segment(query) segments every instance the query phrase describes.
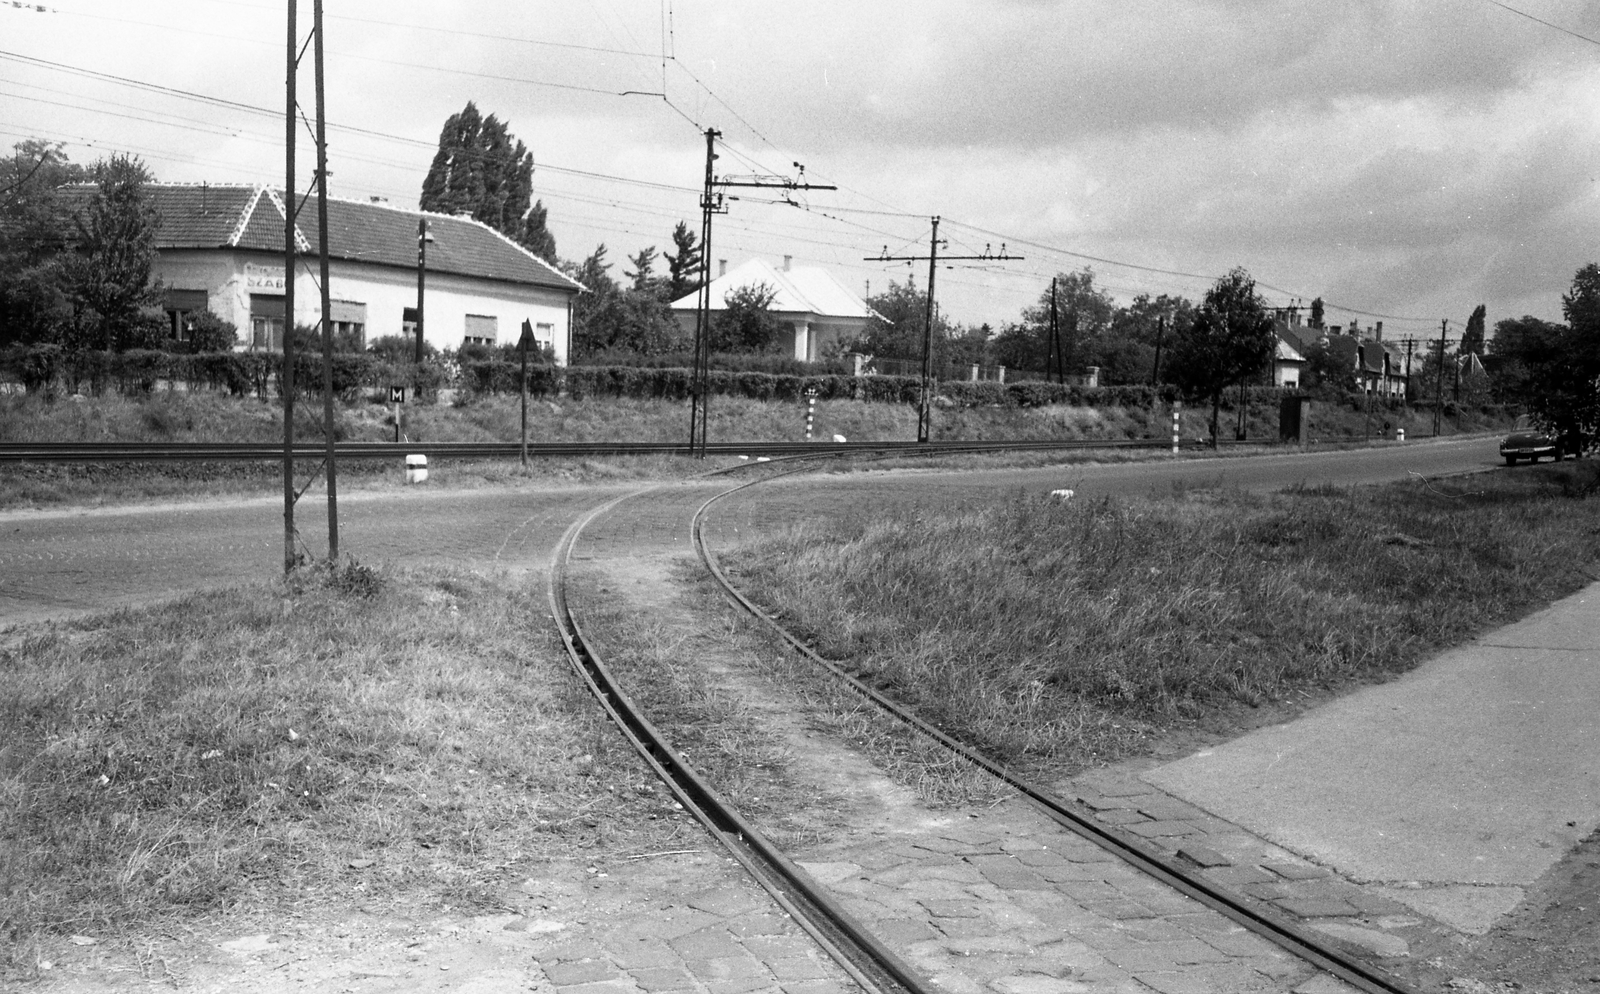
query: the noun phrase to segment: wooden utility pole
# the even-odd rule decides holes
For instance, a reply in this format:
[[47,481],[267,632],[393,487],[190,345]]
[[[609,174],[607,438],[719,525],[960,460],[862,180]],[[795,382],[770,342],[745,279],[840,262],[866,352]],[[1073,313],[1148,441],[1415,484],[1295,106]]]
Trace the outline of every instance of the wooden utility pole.
[[727,213],[726,198],[719,188],[747,188],[801,190],[836,190],[834,185],[812,184],[804,180],[804,167],[795,162],[800,176],[796,179],[779,176],[717,177],[714,171],[716,139],[722,134],[709,127],[706,131],[706,155],[704,183],[700,204],[702,210],[701,261],[701,283],[697,303],[694,364],[691,380],[691,425],[689,448],[701,457],[705,457],[708,421],[710,334],[710,269],[713,214]]
[[284,302],[285,311],[282,344],[282,383],[284,423],[283,475],[284,501],[284,573],[292,571],[296,562],[294,509],[296,497],[294,481],[294,366],[293,361],[294,283],[296,261],[294,196],[297,186],[295,153],[298,124],[296,82],[298,62],[297,0],[287,0],[287,30],[285,187]]
[[878,257],[865,257],[865,261],[918,261],[926,259],[930,263],[919,408],[918,443],[928,443],[931,426],[932,375],[931,354],[935,313],[935,290],[934,279],[938,262],[941,258],[945,261],[1022,261],[1022,257],[1009,256],[1003,243],[999,255],[992,254],[987,245],[983,254],[971,256],[938,256],[938,247],[942,244],[938,238],[939,217],[935,215],[932,219],[932,230],[929,256],[887,256],[887,246]]
[[335,433],[335,413],[332,370],[334,344],[331,318],[328,214],[327,210],[328,180],[326,149],[323,25],[323,0],[313,0],[314,62],[315,79],[320,296],[323,354],[323,372],[325,459],[324,469],[327,500],[328,562],[332,565],[338,561],[339,550]]
[[1439,343],[1434,424],[1434,434],[1437,438],[1441,434],[1442,414],[1442,392],[1443,366],[1445,355],[1448,319],[1442,319],[1441,324],[1441,331]]
[[1151,377],[1151,387],[1158,386],[1162,349],[1167,316],[1161,314],[1158,318],[1158,332],[1155,347],[1155,355]]
[[1061,345],[1059,333],[1057,298],[1058,277],[1052,277],[1050,296],[1050,338],[1047,353],[1047,382],[1054,373],[1057,384],[1063,382],[1064,367],[1064,358],[1061,354]]

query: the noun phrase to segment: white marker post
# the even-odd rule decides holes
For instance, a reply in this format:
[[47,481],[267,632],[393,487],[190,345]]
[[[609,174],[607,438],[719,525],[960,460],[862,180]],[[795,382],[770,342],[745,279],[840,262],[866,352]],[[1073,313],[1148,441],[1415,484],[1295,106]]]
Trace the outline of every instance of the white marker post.
[[1178,454],[1180,450],[1180,434],[1181,400],[1175,400],[1173,403],[1172,422],[1172,454]]
[[818,391],[815,387],[809,387],[804,391],[808,402],[808,409],[806,419],[805,441],[809,443],[812,439],[813,433],[815,408]]

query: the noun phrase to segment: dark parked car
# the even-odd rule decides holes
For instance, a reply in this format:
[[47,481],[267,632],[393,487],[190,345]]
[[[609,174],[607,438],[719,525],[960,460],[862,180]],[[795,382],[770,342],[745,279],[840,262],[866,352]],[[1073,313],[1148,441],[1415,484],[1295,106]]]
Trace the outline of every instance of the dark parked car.
[[1586,446],[1583,434],[1576,432],[1558,432],[1537,426],[1524,416],[1519,418],[1511,433],[1500,441],[1499,450],[1507,465],[1512,466],[1524,458],[1533,463],[1545,455],[1558,462],[1569,454],[1575,458],[1582,455]]

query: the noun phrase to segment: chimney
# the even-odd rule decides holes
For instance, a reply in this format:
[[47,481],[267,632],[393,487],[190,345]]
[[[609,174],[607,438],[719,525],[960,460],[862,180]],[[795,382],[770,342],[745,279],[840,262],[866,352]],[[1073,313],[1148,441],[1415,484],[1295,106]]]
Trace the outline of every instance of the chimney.
[[792,255],[783,255],[783,271],[788,273],[791,269],[792,263]]
[[1381,342],[1383,337],[1383,322],[1380,320],[1375,323],[1374,336],[1377,341]]
[[719,259],[719,270],[718,274],[719,278],[726,275],[727,269],[727,259]]

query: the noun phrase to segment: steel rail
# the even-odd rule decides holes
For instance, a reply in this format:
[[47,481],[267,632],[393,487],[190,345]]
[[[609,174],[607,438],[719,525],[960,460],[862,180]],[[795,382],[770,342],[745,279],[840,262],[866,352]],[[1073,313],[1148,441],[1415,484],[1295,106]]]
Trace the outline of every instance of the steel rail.
[[[284,451],[282,443],[137,442],[0,442],[0,462],[201,461],[244,461],[281,459]],[[1014,451],[1067,451],[1113,449],[1156,449],[1170,447],[1170,441],[1158,439],[1129,439],[1125,440],[898,442],[808,442],[758,441],[707,444],[706,454],[733,456],[813,455],[818,456],[889,452],[942,454]],[[520,458],[521,443],[497,442],[344,442],[335,444],[335,456],[345,458],[377,459],[419,454],[443,458]],[[644,442],[549,442],[528,445],[529,455],[547,458],[636,455],[693,455],[687,444]],[[309,443],[292,447],[297,458],[325,456],[325,445]]]
[[1401,981],[1358,960],[1333,943],[1313,935],[1293,921],[1210,882],[1176,860],[1154,852],[1133,835],[1102,824],[1075,805],[1035,785],[1010,768],[979,753],[866,683],[862,678],[871,675],[863,670],[851,671],[822,656],[743,594],[724,573],[704,533],[705,514],[714,504],[735,493],[775,478],[770,476],[736,485],[708,499],[696,512],[691,527],[693,541],[704,565],[734,603],[768,627],[795,652],[833,675],[875,706],[1014,788],[1058,824],[1106,850],[1143,873],[1196,900],[1288,952],[1368,994],[1417,994]]
[[778,850],[755,826],[744,819],[681,755],[620,688],[587,638],[567,599],[567,572],[579,535],[595,519],[626,500],[652,492],[655,486],[615,498],[590,510],[567,529],[553,554],[548,583],[550,608],[572,667],[619,729],[674,796],[859,986],[876,994],[937,994],[937,990],[851,917],[819,884]]

